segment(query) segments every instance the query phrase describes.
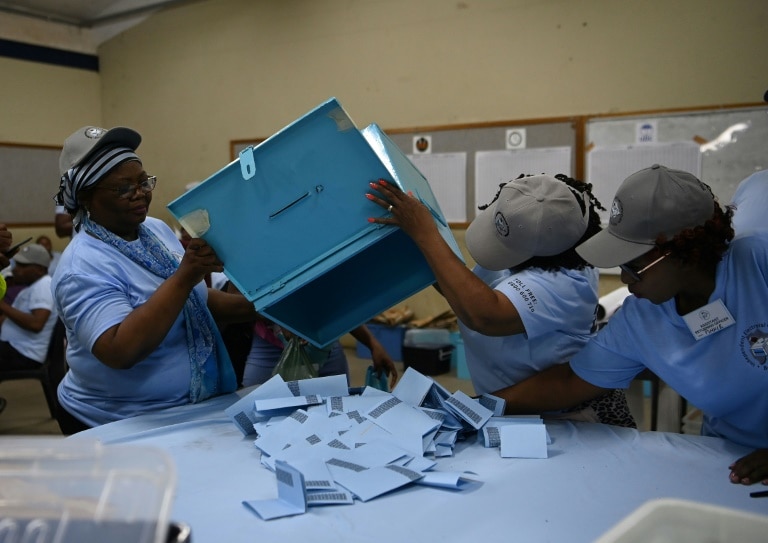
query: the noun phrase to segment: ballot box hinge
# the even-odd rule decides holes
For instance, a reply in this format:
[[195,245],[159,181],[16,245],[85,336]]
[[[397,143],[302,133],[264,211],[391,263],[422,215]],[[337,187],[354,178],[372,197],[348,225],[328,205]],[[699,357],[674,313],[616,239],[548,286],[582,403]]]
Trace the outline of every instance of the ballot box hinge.
[[273,293],[285,287],[286,286],[286,282],[282,281],[278,281],[278,282],[273,283],[270,288],[270,293]]

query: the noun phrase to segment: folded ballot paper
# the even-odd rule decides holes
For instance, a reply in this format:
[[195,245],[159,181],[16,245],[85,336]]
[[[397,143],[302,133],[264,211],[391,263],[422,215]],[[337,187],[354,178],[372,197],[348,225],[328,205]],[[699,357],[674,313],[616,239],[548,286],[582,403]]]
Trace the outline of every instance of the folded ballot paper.
[[476,434],[475,446],[499,448],[501,457],[546,458],[548,441],[545,425],[540,417],[503,417],[504,401],[489,394],[473,399],[460,391],[451,393],[432,379],[409,367],[391,394],[368,386],[359,394],[351,394],[344,375],[285,382],[278,374],[226,409],[226,414],[244,435],[254,438],[253,445],[261,452],[261,466],[275,473],[278,483],[278,498],[274,500],[244,500],[243,504],[264,520],[303,513],[311,506],[352,504],[356,501],[365,502],[412,484],[457,490],[471,489],[483,484],[473,472],[447,472],[438,470],[438,458],[454,455],[456,443]]
[[224,272],[261,314],[320,348],[435,282],[435,278],[428,264],[412,240],[400,228],[368,222],[368,218],[388,216],[388,212],[365,197],[371,182],[383,178],[416,196],[432,213],[437,229],[459,259],[464,259],[426,178],[375,123],[359,131],[337,99],[331,98],[256,146],[244,148],[237,159],[167,205],[169,210],[187,231],[208,241],[224,264]]

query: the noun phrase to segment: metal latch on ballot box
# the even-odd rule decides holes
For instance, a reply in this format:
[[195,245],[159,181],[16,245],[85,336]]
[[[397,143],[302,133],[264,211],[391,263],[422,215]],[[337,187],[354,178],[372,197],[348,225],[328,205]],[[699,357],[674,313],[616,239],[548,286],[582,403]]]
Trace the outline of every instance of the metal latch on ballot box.
[[242,177],[245,180],[251,179],[256,173],[255,162],[253,150],[254,150],[253,146],[249,146],[239,152],[239,159]]

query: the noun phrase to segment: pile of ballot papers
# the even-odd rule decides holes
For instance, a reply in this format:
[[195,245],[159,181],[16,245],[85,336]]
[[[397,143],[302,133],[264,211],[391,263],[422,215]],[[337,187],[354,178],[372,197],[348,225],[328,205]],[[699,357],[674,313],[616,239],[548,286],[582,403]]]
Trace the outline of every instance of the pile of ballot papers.
[[391,393],[368,387],[358,391],[349,390],[345,375],[285,382],[278,374],[227,408],[226,413],[244,435],[255,437],[254,445],[261,453],[261,464],[276,474],[278,499],[243,501],[244,505],[265,520],[305,513],[308,506],[353,504],[355,499],[364,502],[411,484],[463,490],[482,484],[472,472],[449,472],[437,470],[437,458],[453,456],[456,442],[473,440],[474,446],[499,447],[501,457],[546,458],[549,439],[541,417],[504,417],[504,400],[488,394],[473,399],[461,391],[451,393],[431,378],[409,367]]

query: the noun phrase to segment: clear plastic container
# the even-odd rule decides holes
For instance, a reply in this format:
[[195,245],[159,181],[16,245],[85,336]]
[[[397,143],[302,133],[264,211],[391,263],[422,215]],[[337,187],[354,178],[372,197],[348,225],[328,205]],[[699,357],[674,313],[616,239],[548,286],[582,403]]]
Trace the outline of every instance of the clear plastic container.
[[685,500],[667,498],[648,501],[641,506],[598,539],[594,543],[685,543],[689,542],[726,543],[736,542],[743,543],[765,543],[768,532],[768,516],[759,515],[738,510]]
[[116,543],[160,543],[165,542],[169,531],[169,517],[176,480],[175,468],[170,457],[160,449],[127,445],[103,445],[97,441],[82,439],[11,437],[0,439],[0,543],[79,543],[93,541]]
[[449,329],[431,328],[413,328],[406,330],[403,341],[403,347],[429,347],[450,345],[452,343]]

